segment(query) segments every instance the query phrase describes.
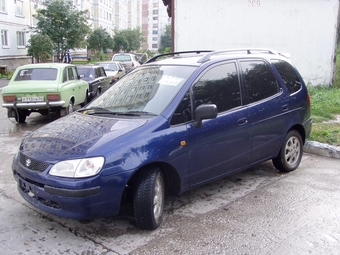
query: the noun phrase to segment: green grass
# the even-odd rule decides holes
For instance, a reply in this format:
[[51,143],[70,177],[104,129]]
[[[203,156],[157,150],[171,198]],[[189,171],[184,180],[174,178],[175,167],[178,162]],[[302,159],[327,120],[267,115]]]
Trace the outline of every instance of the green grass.
[[327,86],[323,87],[308,87],[309,92],[311,96],[312,112],[313,123],[312,130],[309,140],[313,141],[317,141],[323,143],[327,143],[333,145],[340,146],[340,123],[333,122],[339,114],[340,116],[340,87],[338,86],[329,87]]
[[317,141],[323,143],[327,143],[333,145],[340,146],[340,123],[334,122],[335,118],[340,115],[340,48],[339,46],[337,53],[336,72],[335,81],[332,87],[328,86],[308,87],[311,98],[313,123],[312,130],[309,140],[313,141]]

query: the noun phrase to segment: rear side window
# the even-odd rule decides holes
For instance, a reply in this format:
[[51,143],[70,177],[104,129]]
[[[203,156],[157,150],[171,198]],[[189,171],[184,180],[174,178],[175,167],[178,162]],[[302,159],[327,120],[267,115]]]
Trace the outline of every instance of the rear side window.
[[214,104],[218,107],[218,112],[226,111],[241,105],[241,96],[238,76],[236,67],[235,63],[228,63],[222,65],[216,66],[210,69],[194,84],[193,89],[194,98],[196,107],[202,104]]
[[298,76],[295,71],[295,70],[288,62],[281,60],[273,59],[272,62],[275,67],[281,76],[283,81],[290,93],[292,93],[296,92],[301,89],[302,84]]
[[241,61],[240,63],[241,67],[246,90],[248,94],[249,99],[249,103],[251,103],[262,100],[269,97],[274,95],[279,92],[278,84],[276,79],[272,71],[266,62],[259,60],[253,60],[249,61]]

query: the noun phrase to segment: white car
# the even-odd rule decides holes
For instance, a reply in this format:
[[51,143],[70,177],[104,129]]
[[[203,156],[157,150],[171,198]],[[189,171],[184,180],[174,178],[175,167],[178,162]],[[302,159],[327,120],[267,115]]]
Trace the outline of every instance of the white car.
[[122,63],[117,61],[107,61],[105,62],[97,62],[96,65],[99,65],[103,67],[108,77],[111,77],[111,84],[118,80],[127,73]]
[[113,55],[112,60],[113,61],[117,61],[122,62],[122,63],[125,68],[126,72],[128,72],[135,68],[136,67],[140,65],[140,64],[136,56],[137,55],[135,55],[131,53],[117,53]]

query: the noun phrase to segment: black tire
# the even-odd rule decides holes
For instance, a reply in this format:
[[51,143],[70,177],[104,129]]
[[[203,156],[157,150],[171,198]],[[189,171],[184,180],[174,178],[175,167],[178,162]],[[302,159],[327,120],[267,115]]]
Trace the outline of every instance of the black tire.
[[65,109],[65,111],[66,115],[72,113],[74,109],[73,108],[73,102],[74,101],[70,100],[69,104]]
[[16,109],[15,112],[15,119],[17,123],[25,123],[26,119],[27,116],[26,111],[20,109]]
[[151,168],[141,172],[138,176],[135,189],[133,202],[134,212],[135,217],[137,226],[141,229],[149,230],[153,230],[159,227],[162,222],[163,218],[164,198],[164,185],[163,176],[160,170],[156,168]]
[[301,161],[303,152],[303,144],[301,136],[299,132],[295,130],[291,130],[293,131],[289,131],[285,138],[280,150],[279,155],[275,158],[272,161],[275,167],[279,170],[283,172],[289,172],[295,170],[299,165]]

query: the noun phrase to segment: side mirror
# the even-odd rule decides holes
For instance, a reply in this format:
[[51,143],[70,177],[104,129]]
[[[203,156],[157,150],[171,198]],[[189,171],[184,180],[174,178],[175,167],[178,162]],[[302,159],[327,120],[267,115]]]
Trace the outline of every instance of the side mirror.
[[214,104],[204,104],[199,106],[198,106],[195,111],[195,120],[194,125],[197,129],[198,128],[202,126],[202,120],[205,119],[211,119],[216,118],[218,113],[217,106]]

